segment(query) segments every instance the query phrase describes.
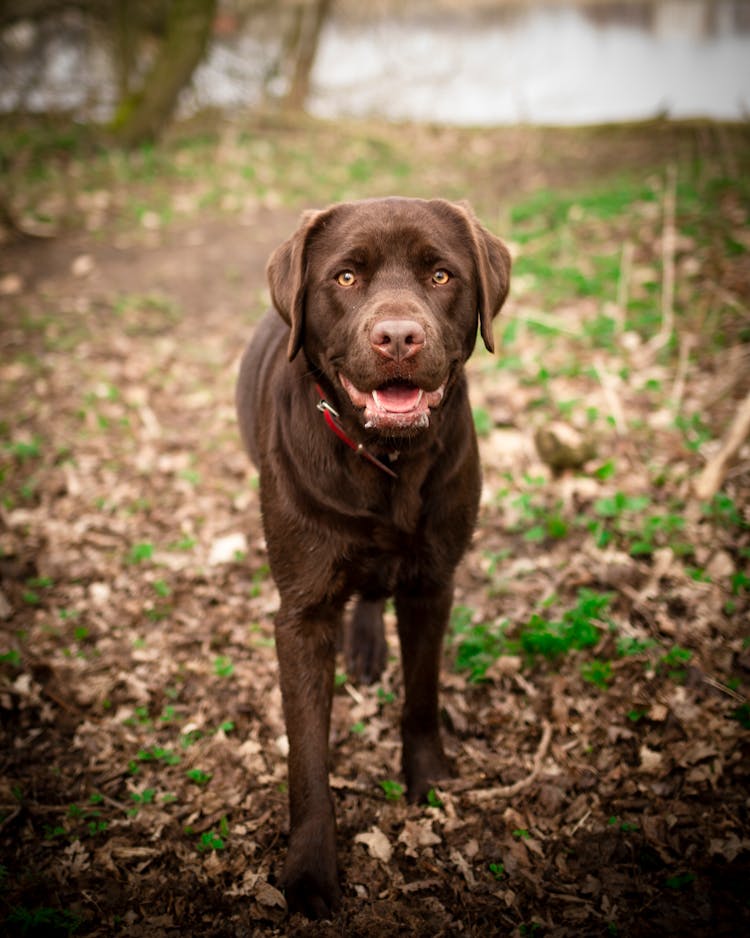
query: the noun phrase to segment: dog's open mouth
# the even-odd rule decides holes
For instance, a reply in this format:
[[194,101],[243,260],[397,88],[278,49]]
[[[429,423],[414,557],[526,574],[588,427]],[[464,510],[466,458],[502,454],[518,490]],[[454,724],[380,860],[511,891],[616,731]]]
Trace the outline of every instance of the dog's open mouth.
[[399,381],[389,382],[370,392],[361,391],[348,379],[340,373],[341,383],[347,392],[353,405],[359,409],[364,409],[364,424],[366,428],[382,430],[415,430],[424,429],[429,425],[430,409],[436,407],[442,399],[444,391],[444,385],[433,391],[427,391],[407,381]]

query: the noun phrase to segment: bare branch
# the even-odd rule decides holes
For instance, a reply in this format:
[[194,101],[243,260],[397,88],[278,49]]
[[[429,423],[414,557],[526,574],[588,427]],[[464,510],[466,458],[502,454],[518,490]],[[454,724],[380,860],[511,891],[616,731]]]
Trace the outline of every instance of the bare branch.
[[706,500],[712,498],[720,489],[731,463],[750,433],[750,392],[741,404],[722,442],[720,449],[708,462],[696,480],[693,487],[696,495],[701,499]]

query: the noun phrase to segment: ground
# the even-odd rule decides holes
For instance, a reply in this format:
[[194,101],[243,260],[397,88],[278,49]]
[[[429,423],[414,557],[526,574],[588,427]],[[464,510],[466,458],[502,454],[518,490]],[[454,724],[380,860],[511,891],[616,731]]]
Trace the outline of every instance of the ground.
[[[13,207],[20,227],[36,235],[6,241],[0,262],[0,729],[0,923],[8,935],[238,936],[251,935],[738,935],[749,931],[750,532],[748,450],[740,450],[714,496],[697,497],[695,481],[715,453],[750,385],[748,189],[740,174],[750,148],[746,127],[662,124],[586,131],[518,130],[462,133],[426,128],[261,125],[190,135],[128,157],[58,140],[16,165]],[[272,637],[277,595],[266,564],[255,474],[240,448],[231,400],[238,358],[267,299],[263,269],[270,250],[292,231],[300,209],[335,199],[391,191],[470,197],[486,224],[510,242],[516,261],[511,300],[497,329],[498,355],[477,351],[469,371],[485,476],[481,516],[472,548],[461,567],[442,674],[443,733],[457,773],[421,807],[406,804],[399,774],[400,673],[393,618],[387,617],[391,657],[382,684],[365,689],[338,675],[330,749],[345,902],[330,923],[288,916],[277,885],[287,839],[285,741]]]

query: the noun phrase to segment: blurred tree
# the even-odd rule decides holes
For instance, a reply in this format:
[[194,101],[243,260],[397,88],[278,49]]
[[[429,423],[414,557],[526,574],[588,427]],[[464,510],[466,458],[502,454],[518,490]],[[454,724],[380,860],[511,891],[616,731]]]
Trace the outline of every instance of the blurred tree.
[[171,0],[168,4],[164,34],[152,65],[138,89],[133,91],[129,88],[135,51],[133,38],[128,35],[127,0],[117,0],[118,29],[114,32],[120,37],[121,46],[119,51],[121,99],[112,122],[112,127],[119,141],[127,146],[134,146],[156,136],[171,116],[182,88],[187,84],[206,51],[217,6],[217,0]]
[[[284,80],[280,103],[285,110],[301,111],[309,96],[311,75],[323,26],[333,7],[335,0],[0,0],[0,31],[20,21],[30,21],[40,24],[54,24],[72,10],[89,25],[99,39],[103,37],[111,55],[117,104],[108,127],[117,141],[127,147],[133,147],[158,136],[171,117],[182,89],[187,85],[208,49],[219,12],[223,12],[226,36],[246,27],[248,20],[257,18],[261,32],[278,52],[273,72]],[[39,35],[54,36],[54,30],[47,29]]]
[[283,107],[288,110],[298,111],[303,109],[310,92],[310,80],[323,26],[333,4],[333,0],[299,0],[294,6],[292,22],[285,41],[286,57],[291,62],[289,87],[283,100]]
[[[181,90],[189,81],[207,50],[218,0],[84,0],[0,0],[0,30],[22,20],[41,21],[54,19],[67,11],[76,10],[110,39],[119,100],[111,126],[116,138],[126,146],[134,146],[157,135],[172,114]],[[157,40],[155,53],[148,70],[142,77],[139,72],[145,40]]]

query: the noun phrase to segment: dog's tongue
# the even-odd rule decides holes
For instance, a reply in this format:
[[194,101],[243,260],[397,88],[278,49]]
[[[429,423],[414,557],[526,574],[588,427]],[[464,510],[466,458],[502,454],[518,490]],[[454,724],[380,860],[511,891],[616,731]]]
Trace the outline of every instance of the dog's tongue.
[[407,413],[413,411],[419,406],[423,392],[419,388],[408,385],[391,385],[372,392],[372,396],[378,410],[382,410],[392,413]]
[[386,432],[395,431],[411,432],[424,429],[430,425],[430,409],[439,405],[444,394],[444,385],[431,392],[405,382],[394,383],[371,391],[360,391],[345,375],[340,374],[340,380],[355,408],[363,409],[362,420],[365,428]]

